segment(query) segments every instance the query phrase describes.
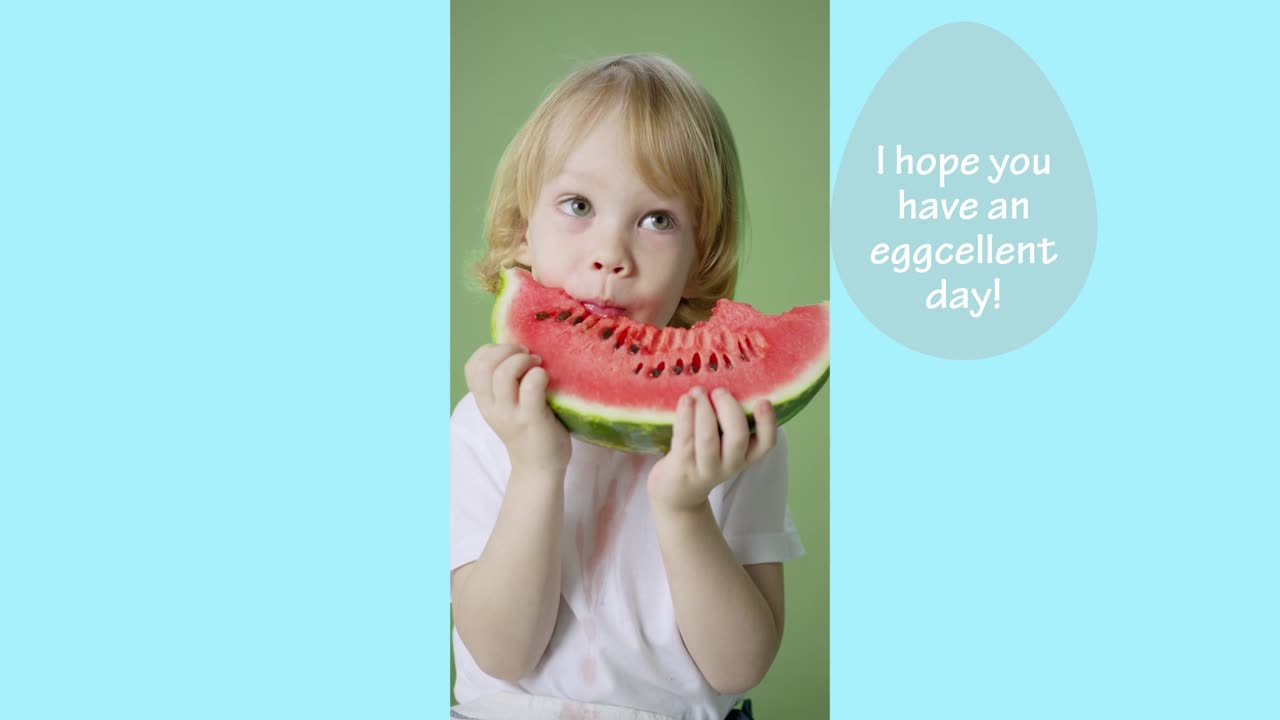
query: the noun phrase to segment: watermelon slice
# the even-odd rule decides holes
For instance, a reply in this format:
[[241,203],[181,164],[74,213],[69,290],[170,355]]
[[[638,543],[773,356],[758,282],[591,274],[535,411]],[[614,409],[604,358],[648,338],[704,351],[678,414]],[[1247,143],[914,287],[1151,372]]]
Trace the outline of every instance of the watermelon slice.
[[678,398],[698,384],[709,392],[723,386],[747,409],[749,426],[755,427],[749,410],[761,397],[772,402],[779,425],[794,417],[822,387],[829,374],[828,303],[798,307],[780,315],[765,315],[746,304],[722,299],[716,304],[711,318],[688,329],[639,324],[624,317],[609,318],[596,315],[562,291],[540,285],[525,269],[505,269],[491,320],[494,342],[522,344],[541,357],[549,379],[547,395],[549,406],[572,433],[590,442],[631,452],[664,453],[669,449]]

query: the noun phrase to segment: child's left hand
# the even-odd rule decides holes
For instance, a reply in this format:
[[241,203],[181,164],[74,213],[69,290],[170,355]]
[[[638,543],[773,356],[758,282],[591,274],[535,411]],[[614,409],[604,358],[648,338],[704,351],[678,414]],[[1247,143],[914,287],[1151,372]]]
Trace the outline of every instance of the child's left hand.
[[693,508],[706,501],[711,490],[769,452],[775,444],[777,429],[773,406],[761,399],[753,409],[756,427],[754,434],[750,433],[744,410],[728,390],[717,388],[710,397],[700,386],[681,397],[677,408],[670,451],[653,467],[648,480],[648,491],[654,509],[683,510]]

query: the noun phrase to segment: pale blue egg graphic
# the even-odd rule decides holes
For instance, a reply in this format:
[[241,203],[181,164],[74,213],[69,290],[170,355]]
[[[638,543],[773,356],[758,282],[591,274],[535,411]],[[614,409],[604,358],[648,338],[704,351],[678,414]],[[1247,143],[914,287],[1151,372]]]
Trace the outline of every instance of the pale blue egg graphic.
[[1093,259],[1097,236],[1096,202],[1084,152],[1064,105],[1040,67],[1012,39],[980,23],[954,23],[930,31],[907,48],[886,71],[868,99],[853,128],[838,172],[831,209],[832,251],[843,286],[866,317],[890,337],[919,352],[950,359],[984,358],[1011,351],[1039,337],[1060,319],[1080,294]]

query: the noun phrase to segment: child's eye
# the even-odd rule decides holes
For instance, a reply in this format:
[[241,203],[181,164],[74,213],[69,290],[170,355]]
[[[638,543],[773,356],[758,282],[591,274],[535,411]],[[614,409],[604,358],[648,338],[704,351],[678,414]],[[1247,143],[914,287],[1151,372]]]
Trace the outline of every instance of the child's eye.
[[587,199],[580,197],[574,197],[560,203],[560,207],[565,213],[579,217],[585,217],[591,214],[591,203]]
[[674,219],[668,214],[664,212],[656,212],[648,215],[642,220],[641,227],[647,229],[662,231],[671,230],[675,225]]

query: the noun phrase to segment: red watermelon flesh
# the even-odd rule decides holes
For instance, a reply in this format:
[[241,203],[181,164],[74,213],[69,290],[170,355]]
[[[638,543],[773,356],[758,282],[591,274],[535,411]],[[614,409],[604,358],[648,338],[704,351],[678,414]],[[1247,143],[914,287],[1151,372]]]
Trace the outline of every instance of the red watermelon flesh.
[[507,269],[504,273],[491,324],[495,342],[521,344],[540,357],[549,378],[548,403],[573,434],[592,442],[633,452],[665,452],[669,447],[677,400],[696,385],[710,392],[719,387],[729,390],[748,412],[761,397],[773,403],[779,425],[794,416],[820,390],[829,372],[828,303],[798,307],[780,315],[764,315],[747,304],[720,299],[711,318],[688,329],[639,324],[624,317],[608,318],[596,315],[562,291],[539,284],[523,269]]

